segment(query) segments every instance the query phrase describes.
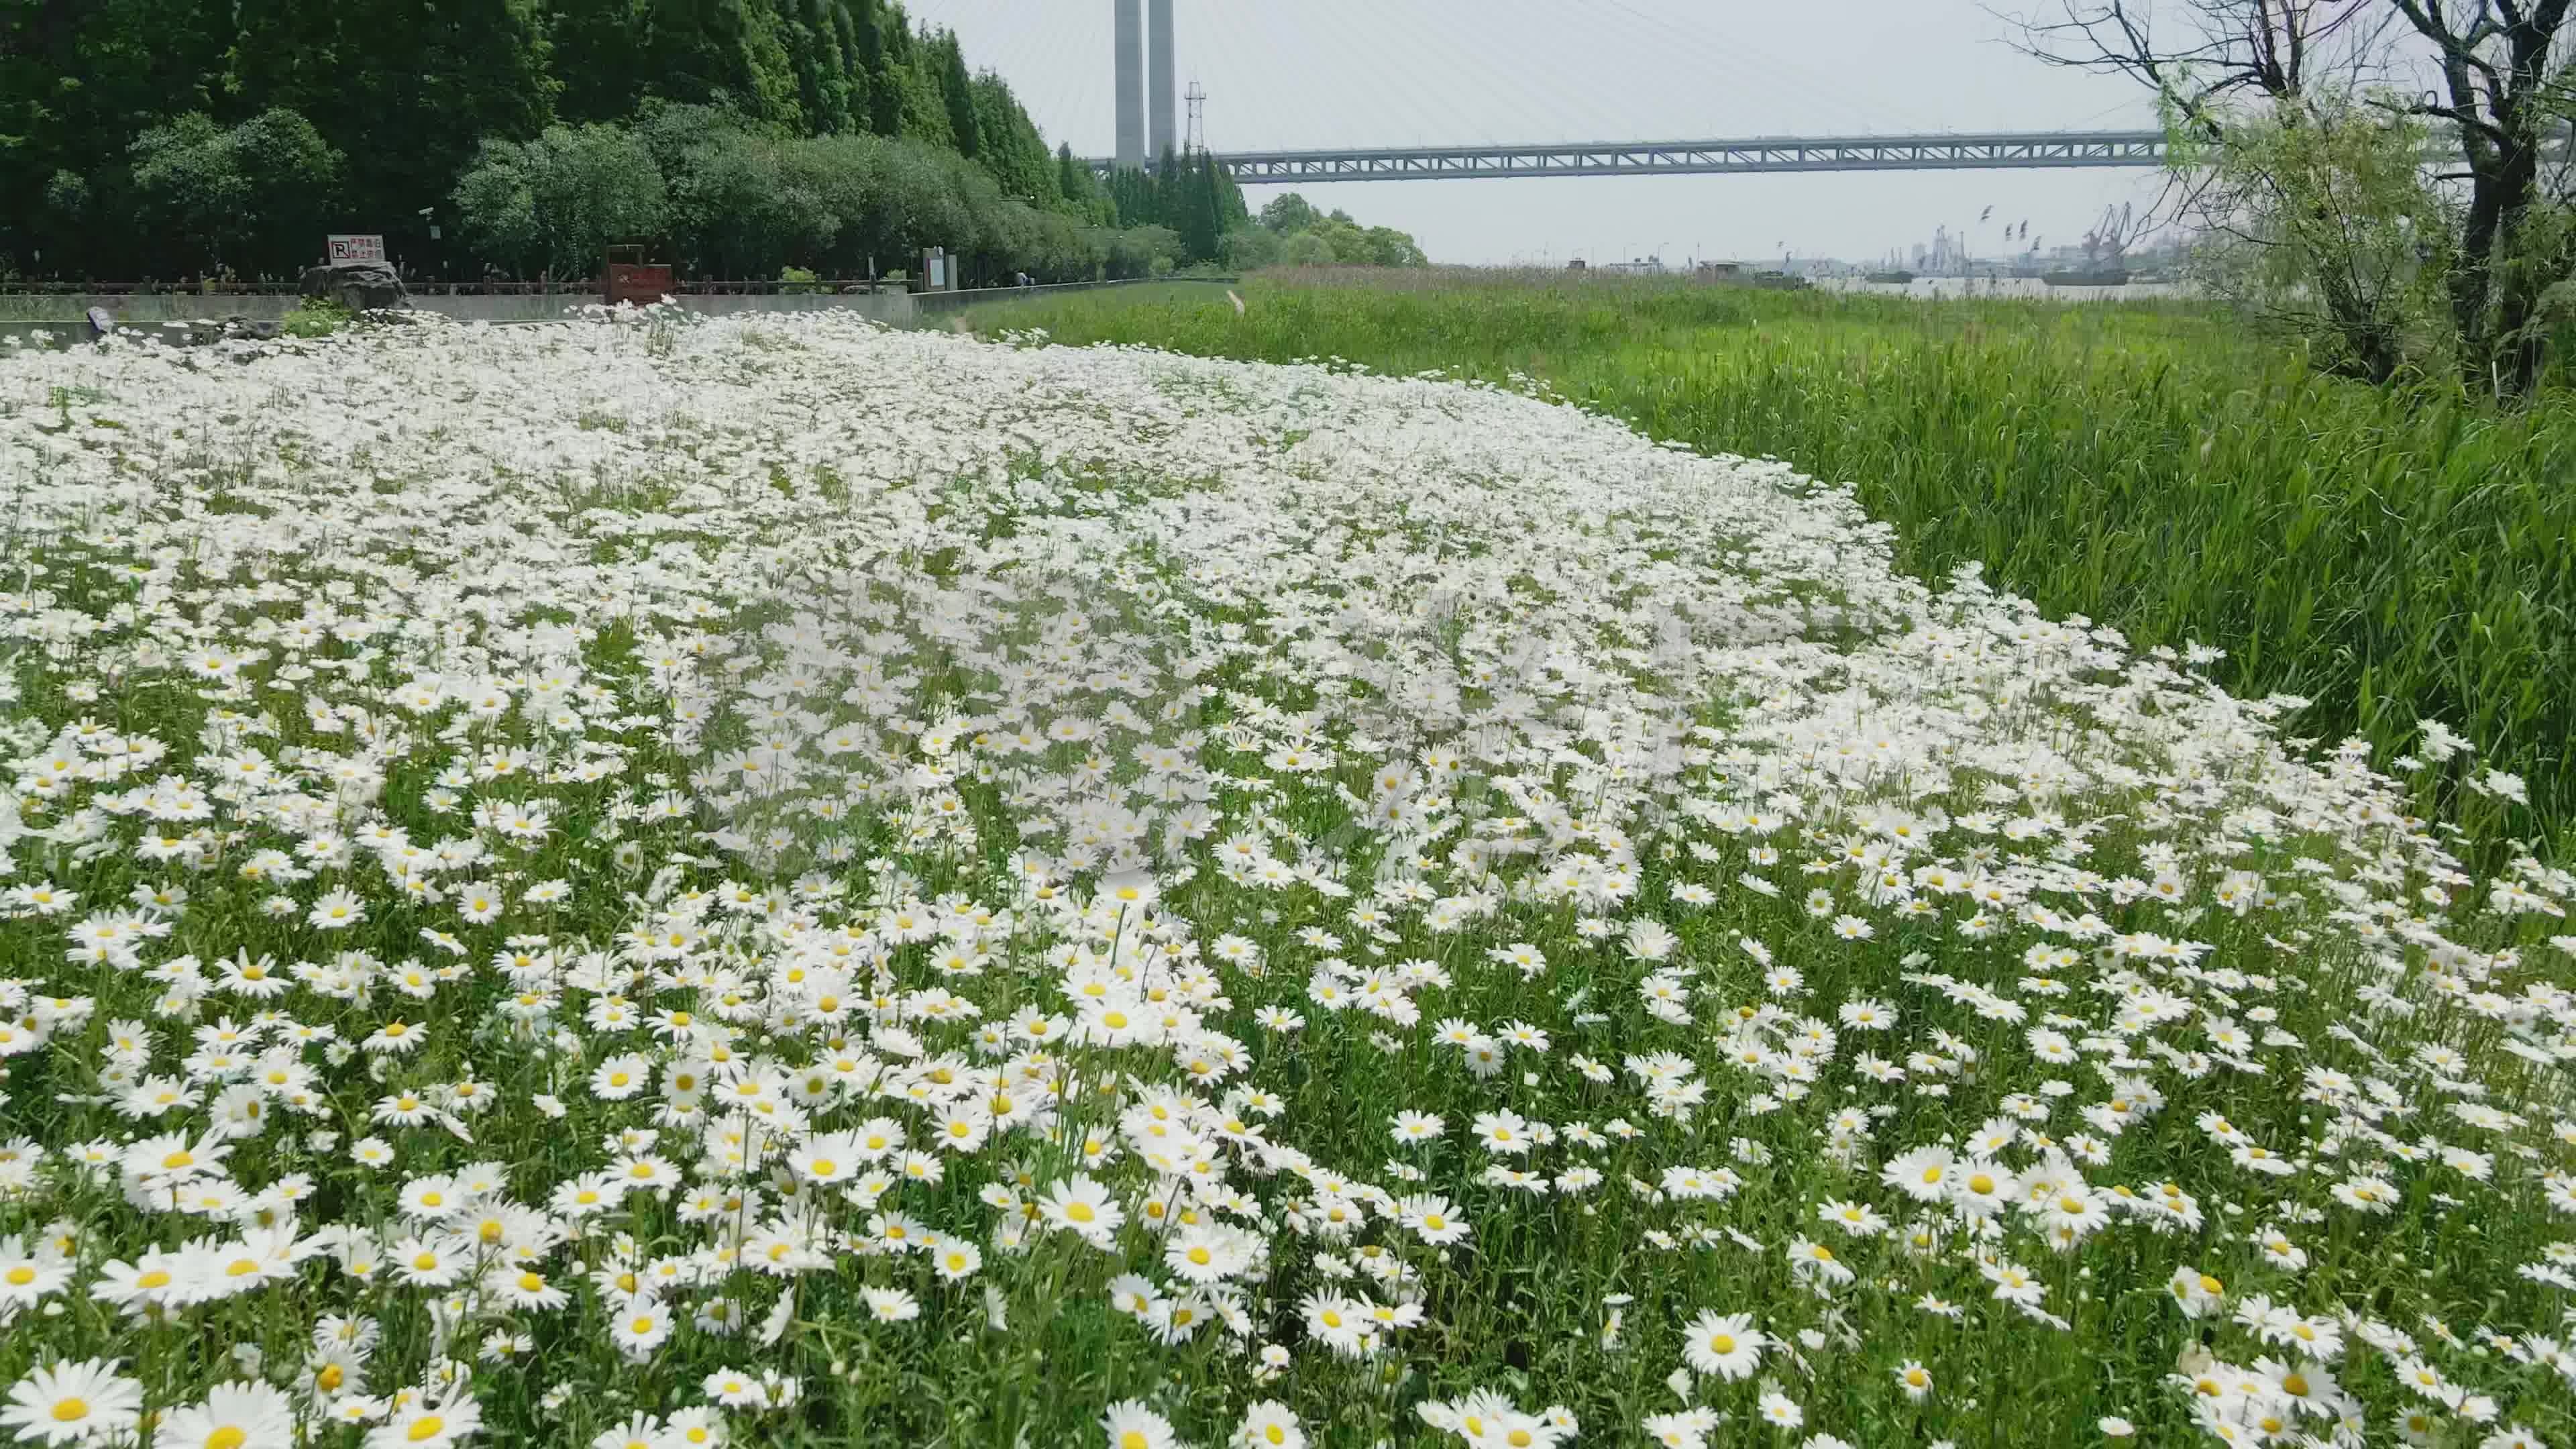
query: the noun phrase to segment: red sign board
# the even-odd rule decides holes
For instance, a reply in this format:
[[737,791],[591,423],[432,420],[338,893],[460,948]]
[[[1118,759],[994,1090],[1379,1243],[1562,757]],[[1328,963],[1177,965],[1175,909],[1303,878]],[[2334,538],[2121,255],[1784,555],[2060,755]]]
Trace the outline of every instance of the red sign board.
[[673,291],[673,271],[670,265],[611,261],[606,264],[606,303],[613,307],[626,302],[641,306],[651,306]]

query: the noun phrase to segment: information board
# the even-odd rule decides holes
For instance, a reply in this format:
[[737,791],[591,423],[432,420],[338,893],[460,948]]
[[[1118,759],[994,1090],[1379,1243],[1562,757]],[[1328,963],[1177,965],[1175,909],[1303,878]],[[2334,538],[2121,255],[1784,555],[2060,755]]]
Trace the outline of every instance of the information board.
[[364,261],[385,261],[384,238],[379,234],[329,234],[327,238],[328,258],[331,262]]

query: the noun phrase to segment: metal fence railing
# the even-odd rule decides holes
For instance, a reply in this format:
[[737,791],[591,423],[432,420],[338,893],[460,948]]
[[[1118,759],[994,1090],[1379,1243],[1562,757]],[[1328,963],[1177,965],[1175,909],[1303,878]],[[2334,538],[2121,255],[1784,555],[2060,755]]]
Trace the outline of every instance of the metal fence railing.
[[[294,281],[195,283],[148,281],[14,281],[0,284],[0,294],[55,296],[274,296],[299,294],[300,284]],[[695,278],[675,281],[672,293],[683,296],[742,295],[835,295],[915,291],[912,282],[862,278],[819,278],[808,280]],[[467,295],[597,297],[605,294],[597,279],[540,279],[440,280],[406,279],[406,290],[421,296]],[[1131,279],[914,293],[925,301],[955,298],[985,299],[1012,293],[1055,293],[1133,284]],[[1178,277],[1152,280],[1234,282],[1237,278]]]
[[[300,282],[243,282],[206,284],[150,281],[44,282],[21,281],[0,284],[0,293],[34,295],[157,296],[291,296],[300,293]],[[691,279],[675,283],[674,292],[681,295],[777,295],[862,293],[880,290],[905,291],[905,285],[861,278],[784,281],[776,279]],[[538,279],[440,280],[405,278],[406,290],[417,296],[471,295],[596,297],[604,294],[597,279]]]

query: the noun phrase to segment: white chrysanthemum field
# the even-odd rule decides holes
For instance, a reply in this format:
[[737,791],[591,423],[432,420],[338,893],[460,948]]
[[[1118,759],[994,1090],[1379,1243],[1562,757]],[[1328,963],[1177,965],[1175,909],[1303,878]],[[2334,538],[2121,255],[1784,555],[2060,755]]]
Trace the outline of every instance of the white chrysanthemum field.
[[2416,819],[2364,756],[2285,742],[2293,702],[2232,700],[2172,658],[1960,580],[1908,580],[1850,498],[1774,463],[1694,457],[1578,411],[1487,387],[911,334],[818,315],[695,325],[670,317],[511,330],[424,327],[261,349],[23,351],[0,360],[0,1432],[41,1444],[386,1445],[1474,1445],[2569,1444],[2576,1178],[2566,873]]

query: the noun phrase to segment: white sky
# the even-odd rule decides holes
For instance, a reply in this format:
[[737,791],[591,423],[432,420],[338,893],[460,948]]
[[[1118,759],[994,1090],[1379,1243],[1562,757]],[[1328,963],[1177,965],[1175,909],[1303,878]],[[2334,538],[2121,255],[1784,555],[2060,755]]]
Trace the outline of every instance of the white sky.
[[[2010,27],[1971,0],[1175,0],[1179,84],[1207,90],[1206,140],[1213,149],[1704,138],[1921,131],[2108,129],[2152,126],[2152,106],[2132,83],[2046,67],[2003,44]],[[2032,241],[2075,243],[2109,203],[2153,198],[2159,173],[2135,169],[1329,183],[1299,188],[1319,206],[1411,231],[1436,261],[1481,263],[1640,256],[1776,259],[1784,252],[1865,260],[1931,237],[1936,224],[1971,228],[1981,253],[2000,251],[2003,226],[2029,219]],[[915,19],[957,29],[973,67],[1000,70],[1047,135],[1086,156],[1108,154],[1113,144],[1112,0],[906,0]],[[1250,189],[1256,207],[1276,189]]]

